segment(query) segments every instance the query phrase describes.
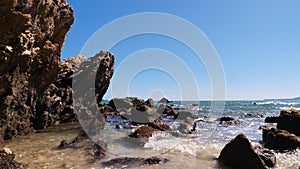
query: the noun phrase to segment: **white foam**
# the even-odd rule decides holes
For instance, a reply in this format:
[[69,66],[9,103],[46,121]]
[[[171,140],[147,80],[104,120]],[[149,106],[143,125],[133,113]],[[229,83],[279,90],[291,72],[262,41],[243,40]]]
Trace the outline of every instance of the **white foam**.
[[270,104],[275,105],[286,105],[291,106],[300,105],[300,102],[290,102],[276,101],[267,101],[265,102],[258,102],[255,104],[260,105],[272,105]]

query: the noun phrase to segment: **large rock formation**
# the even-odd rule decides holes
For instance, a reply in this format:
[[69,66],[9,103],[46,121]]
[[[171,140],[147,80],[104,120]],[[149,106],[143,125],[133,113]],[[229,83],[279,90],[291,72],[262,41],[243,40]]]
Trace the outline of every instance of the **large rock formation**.
[[260,147],[254,148],[251,144],[250,142],[244,134],[239,134],[239,135],[228,143],[222,150],[219,157],[219,161],[221,166],[224,166],[239,169],[241,168],[246,169],[268,169],[268,167],[272,167],[275,165],[276,161],[276,156],[271,152]]
[[37,98],[44,94],[44,92],[52,82],[56,76],[59,68],[61,51],[67,32],[70,28],[74,20],[72,7],[63,0],[28,0],[24,1],[8,0],[0,0],[0,78],[0,110],[1,114],[0,119],[0,141],[3,139],[9,139],[16,135],[20,135],[28,133],[32,131],[31,120],[36,114],[35,105]]

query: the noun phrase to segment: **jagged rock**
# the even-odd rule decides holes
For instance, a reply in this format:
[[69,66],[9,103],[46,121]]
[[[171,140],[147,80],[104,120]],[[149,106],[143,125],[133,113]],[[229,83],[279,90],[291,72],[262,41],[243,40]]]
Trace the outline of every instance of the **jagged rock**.
[[161,114],[158,113],[154,111],[151,107],[147,106],[147,104],[144,100],[134,97],[128,97],[124,98],[115,98],[109,101],[109,106],[113,108],[116,111],[120,113],[122,117],[129,120],[134,124],[147,124],[153,122],[157,122],[161,120]]
[[165,104],[170,103],[172,102],[167,99],[167,98],[163,98],[159,100],[158,103],[162,103]]
[[228,143],[222,150],[218,159],[221,166],[224,166],[239,169],[239,168],[248,169],[268,169],[268,167],[271,167],[275,165],[276,159],[274,161],[274,158],[276,158],[274,154],[271,155],[271,152],[267,151],[266,153],[261,149],[263,148],[254,148],[244,134],[239,134],[239,135]]
[[17,1],[13,0],[2,0],[0,3],[0,77],[0,106],[1,118],[0,141],[3,139],[10,139],[16,135],[21,135],[29,133],[33,131],[31,128],[32,121],[31,117],[35,116],[35,106],[36,100],[40,97],[55,78],[59,68],[61,49],[63,45],[67,31],[69,30],[74,20],[73,11],[70,5],[64,0]]
[[294,134],[298,136],[300,136],[300,110],[282,110],[279,117],[267,117],[265,120],[266,123],[278,123],[277,126],[278,129],[282,129]]
[[[37,112],[42,112],[46,110],[48,111],[48,118],[44,118],[44,114],[38,114],[35,118],[34,129],[39,129],[47,127],[47,125],[63,123],[69,122],[77,120],[76,112],[74,111],[74,107],[72,95],[73,91],[72,87],[72,83],[73,77],[80,76],[80,72],[84,71],[91,62],[100,62],[99,68],[94,71],[97,71],[96,76],[95,91],[96,89],[97,100],[102,100],[103,95],[106,91],[113,73],[114,56],[108,52],[102,52],[102,51],[91,58],[87,58],[84,56],[78,56],[72,57],[63,61],[60,67],[60,70],[55,81],[49,87],[42,98],[37,101],[36,108]],[[83,106],[76,106],[79,107],[85,107]],[[95,103],[94,107],[97,107]]]
[[264,146],[267,148],[277,150],[292,150],[300,147],[300,136],[295,136],[297,135],[292,134],[287,131],[279,129],[277,129],[269,127],[262,126],[259,128],[263,130],[263,138]]
[[140,167],[144,165],[151,165],[165,163],[169,161],[168,159],[160,158],[156,157],[146,158],[141,158],[125,157],[121,157],[123,158],[118,158],[107,161],[102,163],[105,167],[110,167],[121,168],[125,166],[128,167]]
[[22,169],[26,167],[23,164],[19,163],[16,161],[15,160],[15,155],[7,148],[2,148],[4,149],[0,150],[0,167],[3,169],[17,169],[15,168]]
[[154,104],[154,100],[152,98],[148,98],[146,101],[147,106],[152,107]]

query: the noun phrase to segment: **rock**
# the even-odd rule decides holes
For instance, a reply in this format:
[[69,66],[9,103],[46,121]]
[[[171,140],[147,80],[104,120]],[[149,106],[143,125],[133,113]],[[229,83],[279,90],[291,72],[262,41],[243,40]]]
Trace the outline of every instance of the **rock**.
[[280,119],[277,125],[278,130],[279,129],[282,129],[294,134],[298,136],[300,136],[300,110],[282,110],[279,117],[280,117]]
[[160,164],[168,162],[169,160],[162,158],[155,157],[147,158],[139,158],[125,157],[121,157],[123,158],[118,158],[107,161],[102,163],[105,167],[123,168],[124,166],[129,167],[140,167],[144,165],[149,165]]
[[147,106],[152,107],[153,107],[154,103],[154,100],[152,98],[148,98],[146,101]]
[[129,137],[143,139],[147,138],[145,139],[147,139],[152,136],[152,134],[156,131],[161,131],[158,129],[156,129],[152,127],[148,126],[142,126],[140,127],[134,132],[130,134],[129,133]]
[[35,106],[36,100],[42,95],[47,87],[52,83],[56,76],[59,68],[61,51],[67,32],[70,28],[74,20],[72,7],[64,0],[17,1],[13,0],[4,0],[0,2],[0,59],[0,105],[1,119],[5,119],[0,122],[1,129],[0,132],[0,139],[10,139],[15,136],[27,134],[33,131],[31,128],[31,117],[36,115]]
[[0,165],[2,169],[17,169],[15,168],[21,169],[25,168],[25,165],[21,164],[14,160],[15,159],[15,155],[7,148],[2,149],[4,150],[0,150]]
[[160,114],[164,114],[163,115],[176,117],[177,115],[171,106],[161,104],[157,109],[156,112]]
[[278,129],[282,129],[294,134],[295,134],[298,136],[300,136],[300,110],[282,110],[279,117],[267,117],[265,120],[266,123],[278,123],[277,126]]
[[269,155],[265,155],[262,157],[267,159],[262,159],[260,154],[264,154],[264,152],[260,149],[256,150],[251,144],[247,138],[244,134],[239,134],[237,137],[232,140],[227,144],[225,146],[222,150],[218,159],[221,166],[231,167],[231,168],[256,169],[268,169],[267,163],[269,166],[274,165],[269,162],[274,160],[272,159],[276,157],[273,154],[269,160]]
[[148,126],[153,127],[151,128],[157,129],[161,131],[165,131],[170,129],[170,126],[166,124],[156,123],[149,123]]
[[147,106],[146,102],[143,100],[138,98],[132,97],[128,97],[126,98],[115,98],[109,101],[109,106],[111,107],[121,114],[122,117],[129,120],[134,124],[147,124],[153,122],[158,122],[162,119],[160,114],[151,109],[151,107]]
[[183,120],[187,117],[189,117],[193,119],[197,119],[197,115],[194,114],[190,112],[186,111],[179,111],[175,117],[173,117],[177,120]]
[[261,126],[260,129],[264,130],[263,131],[263,138],[264,146],[267,148],[277,150],[292,150],[300,147],[300,137],[290,133],[284,130],[272,128],[270,127]]
[[274,167],[276,163],[276,155],[271,151],[267,149],[265,149],[259,146],[256,146],[255,148],[255,152],[259,155],[261,159],[265,162],[266,166],[270,167]]
[[167,98],[163,98],[159,100],[158,103],[162,103],[165,104],[170,103],[172,102],[167,99]]
[[179,126],[178,129],[181,133],[188,134],[189,134],[193,133],[196,129],[196,124],[194,120],[194,119],[191,118],[191,117],[187,117],[182,121],[181,121]]
[[242,121],[233,119],[234,118],[228,117],[223,117],[218,120],[220,121],[219,124],[234,125],[241,125],[244,123]]
[[247,112],[246,117],[251,117],[254,118],[252,117],[257,118],[262,118],[265,116],[261,113],[248,113]]

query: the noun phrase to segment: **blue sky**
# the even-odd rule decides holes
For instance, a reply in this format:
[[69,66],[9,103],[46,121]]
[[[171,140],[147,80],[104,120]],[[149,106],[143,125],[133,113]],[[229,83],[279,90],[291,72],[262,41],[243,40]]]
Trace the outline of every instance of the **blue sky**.
[[[106,1],[92,0],[88,1],[68,0],[72,5],[75,13],[75,22],[68,34],[62,53],[62,59],[80,54],[81,49],[89,38],[99,29],[105,25],[123,16],[143,12],[160,12],[175,15],[190,22],[200,29],[209,39],[217,51],[223,66],[226,79],[226,99],[246,99],[285,98],[300,96],[299,84],[300,66],[300,1],[294,0],[285,1],[281,0],[254,0],[242,1],[234,0],[218,1],[214,0],[208,1],[197,0],[183,1],[175,0],[153,1],[131,0],[114,0]],[[115,68],[130,55],[137,51],[150,48],[158,48],[172,52],[182,59],[189,67],[196,79],[199,89],[200,99],[206,100],[211,98],[212,92],[209,75],[203,64],[190,49],[174,39],[162,36],[149,34],[129,38],[116,45],[111,51],[116,57],[116,63]],[[129,87],[129,95],[145,98],[150,96],[155,97],[163,96],[163,92],[168,97],[175,100],[180,99],[180,84],[176,84],[176,77],[172,77],[164,72],[152,69],[138,73],[133,79]],[[104,99],[112,97],[111,87]],[[113,82],[123,84],[114,78]]]

